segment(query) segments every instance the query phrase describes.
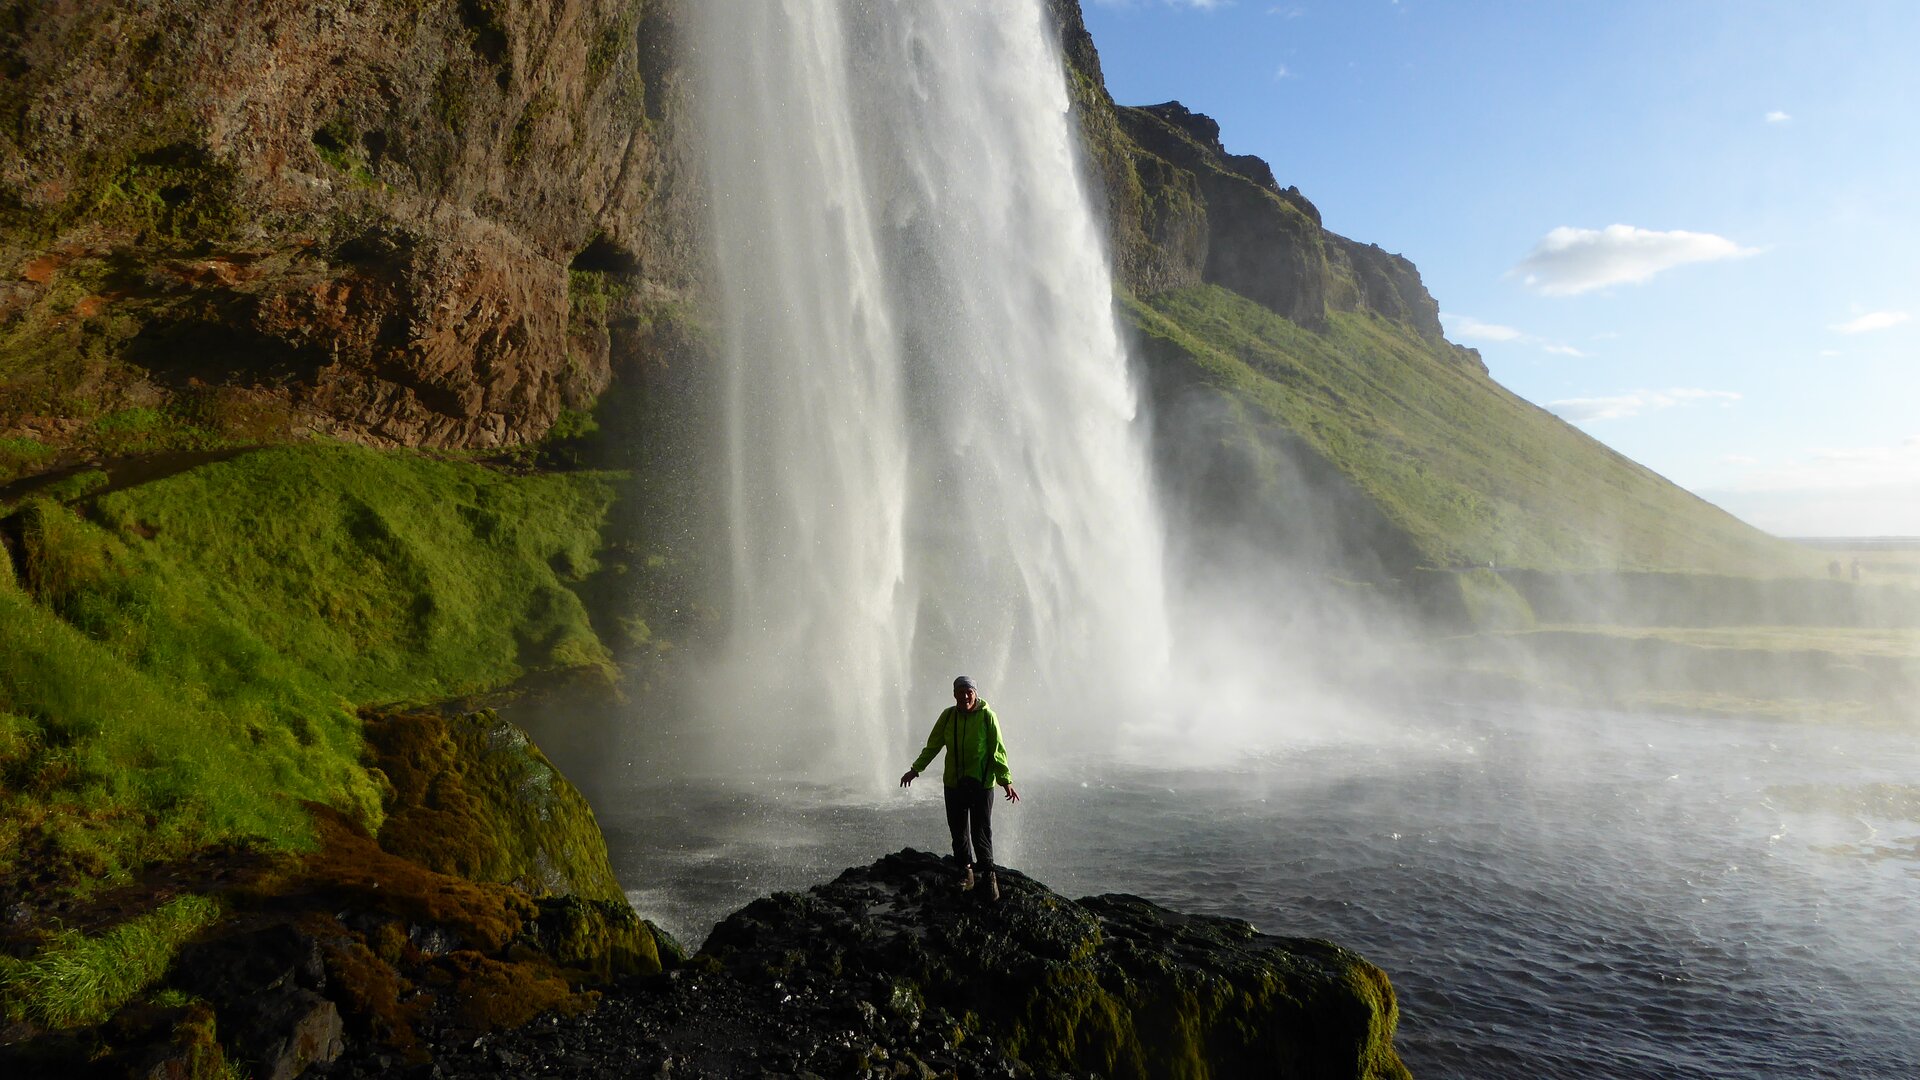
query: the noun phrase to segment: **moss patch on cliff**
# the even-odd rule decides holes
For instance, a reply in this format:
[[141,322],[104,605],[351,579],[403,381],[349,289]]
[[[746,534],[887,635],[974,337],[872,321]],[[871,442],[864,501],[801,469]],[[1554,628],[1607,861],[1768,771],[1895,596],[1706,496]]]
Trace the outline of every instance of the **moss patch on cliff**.
[[124,880],[134,867],[221,841],[255,840],[276,847],[303,847],[311,836],[299,799],[335,806],[372,825],[381,819],[378,791],[360,762],[359,702],[437,699],[503,685],[532,668],[604,666],[609,660],[574,589],[591,574],[612,492],[606,475],[509,476],[481,466],[350,447],[313,446],[253,452],[131,487],[88,494],[73,505],[36,497],[0,518],[13,580],[0,589],[0,766],[8,777],[0,799],[0,869],[20,888]]

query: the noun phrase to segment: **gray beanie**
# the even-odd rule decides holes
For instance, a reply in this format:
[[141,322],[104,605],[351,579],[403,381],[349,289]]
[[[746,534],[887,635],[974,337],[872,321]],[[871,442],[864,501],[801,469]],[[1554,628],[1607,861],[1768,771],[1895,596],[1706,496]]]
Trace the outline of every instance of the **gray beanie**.
[[974,680],[970,676],[962,675],[955,678],[953,684],[953,690],[957,692],[963,689],[968,689],[977,690]]

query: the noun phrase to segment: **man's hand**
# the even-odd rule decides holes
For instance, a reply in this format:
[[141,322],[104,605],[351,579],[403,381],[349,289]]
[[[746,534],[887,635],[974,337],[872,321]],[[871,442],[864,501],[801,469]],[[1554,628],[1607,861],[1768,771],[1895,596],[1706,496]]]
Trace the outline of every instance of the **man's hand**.
[[1020,796],[1011,784],[1003,785],[1006,801],[1011,802],[1016,802],[1020,801]]
[[917,771],[910,769],[900,778],[900,787],[909,787],[912,781],[919,776]]

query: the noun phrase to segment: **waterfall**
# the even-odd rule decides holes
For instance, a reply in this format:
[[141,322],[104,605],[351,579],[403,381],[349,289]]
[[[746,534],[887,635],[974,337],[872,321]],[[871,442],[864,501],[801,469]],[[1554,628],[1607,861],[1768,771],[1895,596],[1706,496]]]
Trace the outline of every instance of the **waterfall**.
[[1145,707],[1162,690],[1169,646],[1160,529],[1126,356],[1115,326],[1102,232],[1082,187],[1061,57],[1040,0],[929,3],[847,0],[705,0],[693,6],[721,301],[731,582],[727,642],[707,708],[738,767],[862,783],[898,774],[961,672],[976,676],[1026,760],[1086,741]]

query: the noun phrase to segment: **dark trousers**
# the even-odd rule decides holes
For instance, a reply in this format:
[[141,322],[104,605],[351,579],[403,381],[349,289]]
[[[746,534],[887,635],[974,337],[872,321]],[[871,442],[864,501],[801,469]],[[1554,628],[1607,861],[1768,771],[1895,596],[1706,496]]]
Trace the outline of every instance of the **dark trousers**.
[[962,786],[944,786],[946,818],[950,829],[955,859],[962,865],[985,870],[993,869],[991,818],[994,788],[990,785],[965,782]]

